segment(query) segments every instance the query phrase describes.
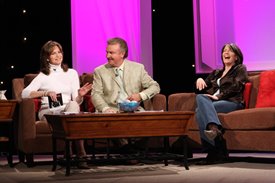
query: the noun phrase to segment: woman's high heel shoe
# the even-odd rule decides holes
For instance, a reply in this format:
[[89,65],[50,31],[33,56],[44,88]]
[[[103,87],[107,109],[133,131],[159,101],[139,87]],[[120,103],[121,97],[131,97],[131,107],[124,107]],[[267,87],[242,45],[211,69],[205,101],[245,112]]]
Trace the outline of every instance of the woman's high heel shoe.
[[207,139],[212,140],[214,140],[216,138],[217,134],[217,132],[213,130],[204,130],[204,133],[207,138]]
[[210,140],[213,140],[218,136],[222,135],[222,133],[218,128],[218,126],[214,124],[210,124],[209,126],[209,130],[204,130],[204,133],[206,137]]

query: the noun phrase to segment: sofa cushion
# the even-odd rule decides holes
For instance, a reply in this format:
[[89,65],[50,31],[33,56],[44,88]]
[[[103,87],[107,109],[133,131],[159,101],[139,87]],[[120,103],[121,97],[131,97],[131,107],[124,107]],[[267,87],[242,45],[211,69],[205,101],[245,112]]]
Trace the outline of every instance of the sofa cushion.
[[219,113],[218,115],[221,122],[226,130],[270,130],[274,129],[275,123],[275,108],[273,107],[269,107],[265,108],[256,108],[244,109],[235,111],[228,113]]
[[35,111],[36,113],[39,112],[41,105],[41,99],[39,98],[35,98],[33,99],[35,107]]
[[275,107],[275,87],[274,83],[275,77],[275,70],[271,70],[273,71],[263,71],[260,75],[260,80],[258,92],[256,104],[255,108],[266,107]]
[[50,127],[48,122],[46,121],[37,121],[35,122],[36,130],[36,134],[51,134],[52,132],[51,128]]

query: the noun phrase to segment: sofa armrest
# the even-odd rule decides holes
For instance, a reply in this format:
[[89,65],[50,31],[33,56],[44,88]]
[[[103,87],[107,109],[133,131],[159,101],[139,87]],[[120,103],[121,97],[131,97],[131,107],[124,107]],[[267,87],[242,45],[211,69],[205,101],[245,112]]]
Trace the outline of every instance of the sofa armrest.
[[163,94],[156,94],[154,97],[149,100],[143,101],[145,110],[161,110],[165,111],[167,110],[166,106],[167,104],[166,100],[166,96]]
[[[19,103],[19,107],[18,134],[18,142],[23,141],[26,139],[34,139],[36,136],[36,129],[35,125],[36,119],[35,104],[33,99],[29,98],[27,99],[21,99],[23,100]],[[20,142],[18,145],[20,146]]]
[[195,111],[196,105],[195,99],[196,95],[195,93],[175,93],[168,96],[168,111]]

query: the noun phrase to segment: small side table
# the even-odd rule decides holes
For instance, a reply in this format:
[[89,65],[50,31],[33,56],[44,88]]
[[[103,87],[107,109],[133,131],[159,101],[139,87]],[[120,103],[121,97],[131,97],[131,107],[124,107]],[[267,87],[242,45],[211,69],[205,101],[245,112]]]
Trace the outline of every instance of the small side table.
[[17,100],[0,100],[0,128],[2,128],[2,126],[8,125],[8,135],[5,134],[3,137],[1,133],[0,136],[0,143],[8,143],[8,153],[7,157],[8,163],[10,167],[13,167],[13,159],[14,141],[14,129],[13,129],[15,117],[15,112],[17,105]]

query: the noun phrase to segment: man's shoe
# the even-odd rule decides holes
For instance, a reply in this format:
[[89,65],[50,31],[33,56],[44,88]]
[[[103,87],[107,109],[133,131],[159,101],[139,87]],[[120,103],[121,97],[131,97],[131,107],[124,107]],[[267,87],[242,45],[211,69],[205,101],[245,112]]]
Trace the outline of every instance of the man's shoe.
[[127,144],[123,146],[119,149],[119,153],[122,154],[136,154],[138,151],[133,144]]
[[127,163],[129,165],[136,165],[140,163],[138,160],[128,160]]
[[139,150],[146,150],[149,140],[149,138],[145,137],[142,138],[134,142],[134,147]]
[[[184,151],[186,150],[187,154],[187,158],[193,158],[193,154],[192,147],[190,144],[190,139],[184,139],[183,137],[179,137],[171,146],[169,149],[169,153],[176,154],[184,155]],[[184,142],[185,141],[187,142]],[[187,144],[184,144],[185,143]],[[186,148],[188,149],[185,149]]]
[[86,156],[80,156],[82,157],[78,157],[79,163],[78,161],[77,167],[80,169],[90,169],[87,163],[88,157]]
[[90,168],[87,163],[88,162],[79,162],[77,166],[77,168],[82,169],[90,169]]

